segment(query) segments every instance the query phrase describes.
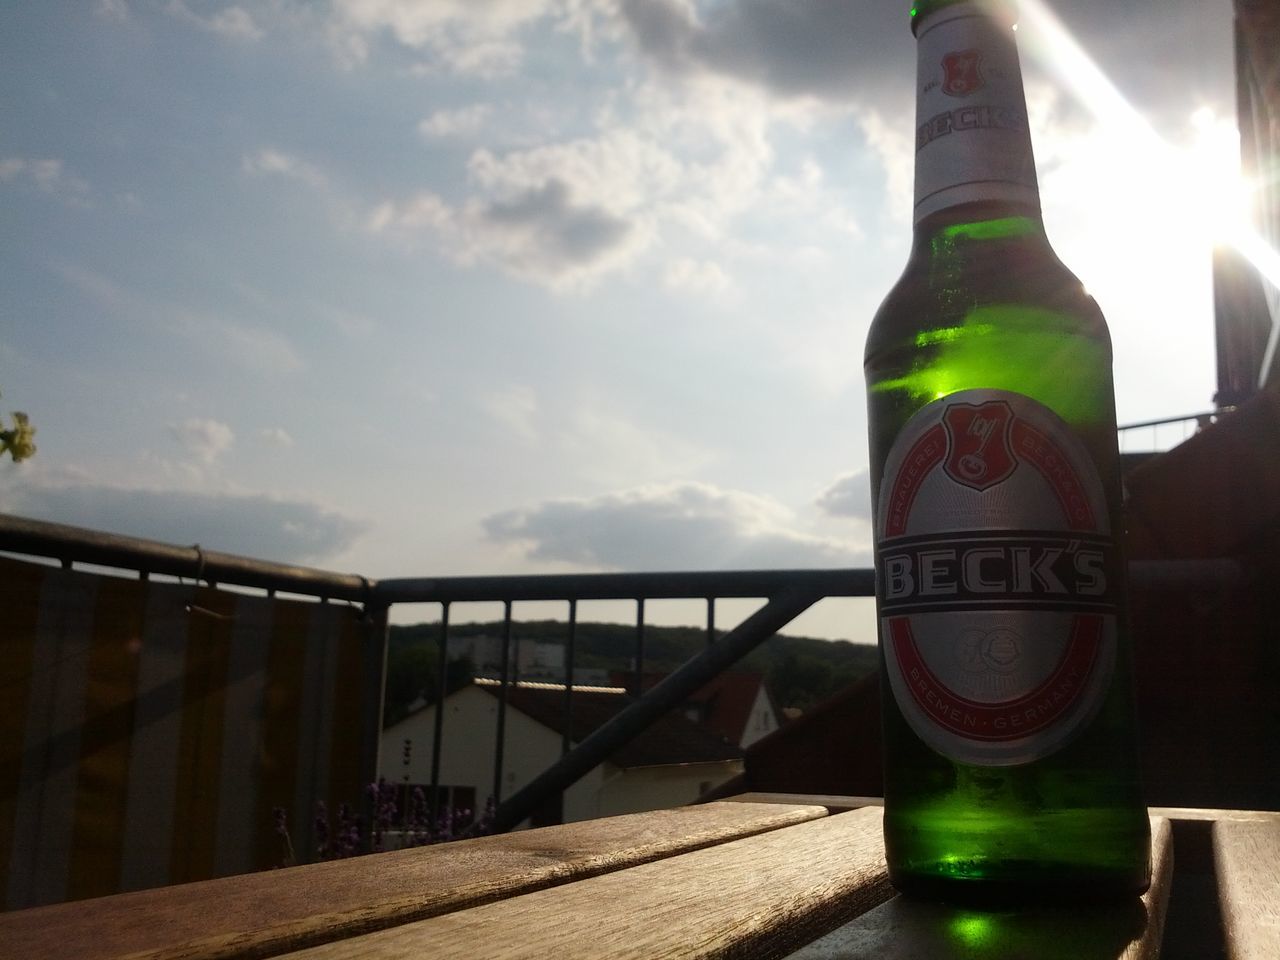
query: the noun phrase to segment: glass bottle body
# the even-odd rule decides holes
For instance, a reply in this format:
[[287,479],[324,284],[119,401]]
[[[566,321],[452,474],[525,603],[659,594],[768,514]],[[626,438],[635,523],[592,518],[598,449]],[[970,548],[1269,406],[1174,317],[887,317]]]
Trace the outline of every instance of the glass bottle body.
[[[1037,209],[1015,204],[979,203],[952,207],[918,222],[912,254],[903,275],[879,309],[868,336],[866,355],[873,505],[877,505],[877,537],[883,535],[885,470],[904,428],[924,407],[968,390],[1026,398],[1053,413],[1076,436],[1106,495],[1104,527],[1119,537],[1122,521],[1109,335],[1098,307],[1049,247]],[[1115,661],[1087,716],[1061,745],[1031,760],[964,762],[922,739],[919,720],[910,721],[886,670],[887,632],[881,634],[885,751],[885,839],[891,879],[902,891],[968,901],[1007,902],[1050,895],[1086,899],[1140,893],[1149,883],[1149,826],[1139,787],[1123,597],[1117,597]],[[877,551],[877,573],[883,605],[886,574]],[[1033,634],[1019,642],[1034,646]]]

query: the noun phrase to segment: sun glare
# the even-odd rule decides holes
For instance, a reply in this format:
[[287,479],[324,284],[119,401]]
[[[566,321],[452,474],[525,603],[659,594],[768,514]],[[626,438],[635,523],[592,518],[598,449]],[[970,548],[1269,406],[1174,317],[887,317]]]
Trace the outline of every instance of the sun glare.
[[1251,209],[1255,188],[1240,176],[1238,131],[1233,120],[1218,116],[1211,108],[1201,107],[1190,116],[1191,138],[1186,145],[1174,145],[1157,133],[1148,120],[1131,105],[1041,0],[1023,0],[1021,45],[1032,56],[1097,119],[1103,135],[1122,158],[1140,163],[1141,191],[1170,207],[1179,222],[1203,244],[1231,244],[1274,284],[1280,286],[1280,256],[1251,225]]

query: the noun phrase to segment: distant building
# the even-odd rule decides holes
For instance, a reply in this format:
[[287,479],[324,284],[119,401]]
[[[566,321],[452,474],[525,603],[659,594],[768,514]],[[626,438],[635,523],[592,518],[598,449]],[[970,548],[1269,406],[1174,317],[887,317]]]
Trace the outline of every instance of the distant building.
[[[556,642],[546,642],[512,636],[508,653],[508,679],[524,679],[563,682],[565,673],[564,645]],[[448,640],[448,660],[469,659],[477,676],[501,677],[503,665],[503,641],[501,637],[483,635],[471,637],[450,636]],[[582,682],[576,675],[575,682]]]
[[[677,712],[662,718],[530,818],[532,827],[686,804],[743,773],[743,750]],[[571,715],[566,719],[564,685],[523,682],[507,686],[501,797],[510,797],[560,758],[567,734],[570,749],[632,702],[622,689],[574,687]],[[447,802],[456,810],[478,811],[495,792],[494,754],[500,687],[498,681],[479,679],[444,699],[444,743],[440,764],[440,782]],[[431,781],[433,739],[436,713],[434,705],[417,710],[382,732],[380,775],[393,784],[427,787]]]

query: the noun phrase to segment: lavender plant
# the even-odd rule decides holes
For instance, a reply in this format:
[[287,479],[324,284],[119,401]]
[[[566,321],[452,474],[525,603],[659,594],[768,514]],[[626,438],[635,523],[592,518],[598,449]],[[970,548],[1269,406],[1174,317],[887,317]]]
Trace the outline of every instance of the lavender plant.
[[[404,811],[399,808],[397,787],[382,779],[365,787],[371,813],[369,827],[369,852],[382,852],[390,848],[417,847],[485,835],[492,832],[496,803],[489,797],[480,816],[470,823],[473,811],[445,804],[434,819],[426,793],[421,787],[414,787],[406,799]],[[363,854],[364,849],[361,819],[347,803],[340,804],[335,821],[324,801],[317,801],[315,809],[312,834],[313,842],[311,862],[343,859]],[[273,811],[275,833],[280,839],[282,855],[280,866],[290,866],[299,862],[290,836],[285,808],[276,807]]]

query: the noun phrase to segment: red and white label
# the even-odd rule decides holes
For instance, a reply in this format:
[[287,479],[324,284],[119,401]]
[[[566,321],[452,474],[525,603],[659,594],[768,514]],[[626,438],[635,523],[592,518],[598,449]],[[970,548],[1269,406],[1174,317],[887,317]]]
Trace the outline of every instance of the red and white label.
[[1122,570],[1109,525],[1105,493],[1090,456],[1068,426],[1050,410],[1027,396],[1000,390],[967,390],[928,404],[906,424],[887,458],[877,506],[877,596],[886,666],[893,695],[910,727],[934,750],[960,762],[983,766],[1027,763],[1061,748],[1094,716],[1109,683],[1115,657],[1116,601]]
[[957,4],[932,13],[918,34],[915,182],[915,221],[957,204],[979,201],[1038,203],[1036,178],[1014,32],[970,4]]

